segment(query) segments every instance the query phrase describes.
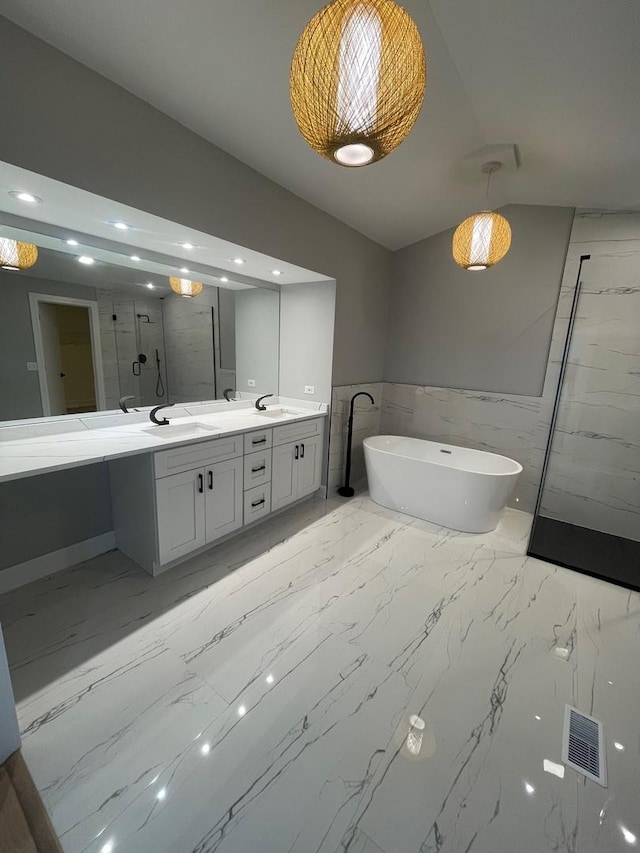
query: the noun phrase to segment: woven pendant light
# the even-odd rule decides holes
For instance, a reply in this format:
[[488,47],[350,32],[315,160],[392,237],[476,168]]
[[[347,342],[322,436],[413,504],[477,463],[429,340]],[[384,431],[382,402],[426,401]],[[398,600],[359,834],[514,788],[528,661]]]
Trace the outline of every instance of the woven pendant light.
[[201,282],[188,280],[183,278],[174,277],[170,277],[169,282],[172,290],[177,294],[184,297],[194,297],[200,294],[203,289],[203,285]]
[[295,119],[302,134],[310,146],[323,157],[344,166],[362,166],[380,160],[396,148],[409,134],[420,112],[426,85],[426,67],[424,50],[418,28],[404,9],[391,0],[334,0],[318,12],[303,31],[293,56],[290,78],[290,96]]
[[0,268],[8,270],[22,270],[30,268],[35,264],[38,258],[38,250],[35,244],[20,242],[7,238],[0,238]]
[[[511,243],[511,230],[508,220],[496,212],[485,210],[477,213],[464,220],[456,229],[453,236],[452,245],[453,258],[458,265],[469,271],[478,271],[487,269],[502,260],[509,250]],[[488,175],[487,190],[487,199],[491,174],[501,168],[502,164],[494,161],[483,165],[482,172]]]

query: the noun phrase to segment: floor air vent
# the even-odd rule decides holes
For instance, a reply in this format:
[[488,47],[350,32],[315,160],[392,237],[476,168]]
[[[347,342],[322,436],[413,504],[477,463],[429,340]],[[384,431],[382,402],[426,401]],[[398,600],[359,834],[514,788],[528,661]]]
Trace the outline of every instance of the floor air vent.
[[562,759],[564,763],[603,787],[607,787],[607,777],[602,723],[566,704],[562,753]]

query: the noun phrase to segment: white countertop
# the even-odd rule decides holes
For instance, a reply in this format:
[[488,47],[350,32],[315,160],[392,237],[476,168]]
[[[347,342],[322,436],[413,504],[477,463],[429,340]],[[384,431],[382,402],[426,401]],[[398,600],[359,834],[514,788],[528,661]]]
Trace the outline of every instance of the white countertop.
[[[282,407],[293,412],[276,418],[265,416],[251,408],[171,418],[172,408],[166,408],[158,417],[166,416],[174,426],[196,423],[211,429],[210,433],[201,431],[194,435],[167,437],[170,431],[169,427],[155,426],[147,419],[140,423],[140,416],[130,416],[138,422],[127,423],[128,415],[115,415],[111,420],[122,421],[123,425],[94,429],[73,427],[73,431],[63,431],[53,434],[0,441],[0,482],[8,481],[158,450],[210,440],[257,429],[263,429],[303,420],[327,416],[327,405],[311,410],[286,405]],[[269,409],[280,409],[281,405],[273,405]]]

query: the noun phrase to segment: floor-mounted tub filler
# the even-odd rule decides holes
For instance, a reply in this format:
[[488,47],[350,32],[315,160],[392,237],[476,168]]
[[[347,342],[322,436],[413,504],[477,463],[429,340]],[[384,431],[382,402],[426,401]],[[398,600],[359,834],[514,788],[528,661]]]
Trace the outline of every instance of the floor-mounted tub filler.
[[517,461],[496,454],[424,440],[394,436],[376,436],[365,439],[364,449],[370,497],[378,504],[443,526],[470,533],[482,533],[495,529],[523,468]]

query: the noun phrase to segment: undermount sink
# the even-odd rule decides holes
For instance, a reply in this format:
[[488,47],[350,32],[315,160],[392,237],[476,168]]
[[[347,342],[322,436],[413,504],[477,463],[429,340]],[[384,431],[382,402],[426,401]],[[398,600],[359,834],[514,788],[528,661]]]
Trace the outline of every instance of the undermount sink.
[[287,409],[281,408],[274,408],[263,411],[255,411],[254,414],[264,417],[276,419],[291,415],[297,414],[297,413]]
[[153,426],[145,429],[144,432],[160,438],[168,440],[183,437],[189,437],[201,435],[209,435],[220,428],[214,426],[197,422],[191,422],[183,424],[163,425]]

